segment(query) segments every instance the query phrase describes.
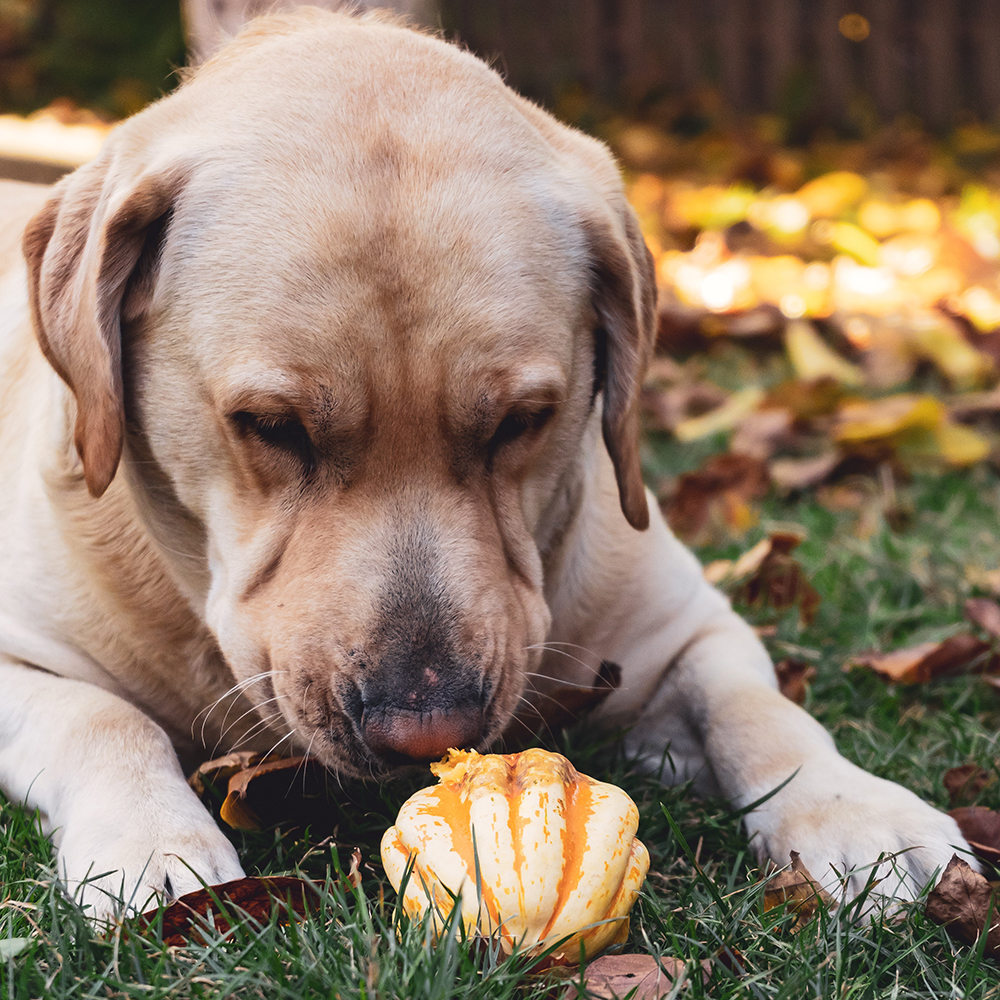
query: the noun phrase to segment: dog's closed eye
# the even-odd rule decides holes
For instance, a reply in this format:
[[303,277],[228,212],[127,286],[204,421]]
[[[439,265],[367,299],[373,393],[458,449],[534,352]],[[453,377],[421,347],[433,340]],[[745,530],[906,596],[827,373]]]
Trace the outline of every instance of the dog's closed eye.
[[507,444],[538,432],[547,424],[554,414],[555,410],[554,406],[544,406],[536,409],[527,409],[517,408],[510,411],[500,422],[490,440],[488,448],[491,455],[500,448]]
[[290,414],[257,414],[241,410],[232,414],[231,419],[240,437],[244,439],[251,438],[273,450],[282,452],[298,459],[309,472],[315,467],[316,459],[314,447],[307,430],[298,418]]

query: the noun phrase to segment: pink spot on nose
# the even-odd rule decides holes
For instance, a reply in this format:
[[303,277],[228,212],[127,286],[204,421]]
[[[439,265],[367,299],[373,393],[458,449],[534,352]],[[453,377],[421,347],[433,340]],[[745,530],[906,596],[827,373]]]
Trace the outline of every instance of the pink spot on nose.
[[428,687],[437,685],[439,678],[438,672],[429,667],[425,667],[423,674],[424,680]]

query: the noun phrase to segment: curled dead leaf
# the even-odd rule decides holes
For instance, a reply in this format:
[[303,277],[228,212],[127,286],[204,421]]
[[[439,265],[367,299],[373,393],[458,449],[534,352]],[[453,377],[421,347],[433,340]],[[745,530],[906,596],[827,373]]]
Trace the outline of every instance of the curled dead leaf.
[[813,666],[803,661],[787,658],[773,664],[778,681],[779,690],[783,695],[799,705],[804,704],[808,691],[809,682],[816,676],[816,671]]
[[772,460],[769,464],[769,470],[772,480],[779,490],[787,491],[803,489],[820,484],[831,475],[843,459],[842,453],[834,448],[818,455],[800,458],[781,458]]
[[991,774],[975,764],[968,764],[948,770],[943,777],[943,784],[949,795],[949,802],[951,809],[958,806],[972,804],[984,789],[995,782],[996,774]]
[[990,668],[993,661],[991,644],[968,634],[959,634],[938,643],[929,642],[884,653],[873,651],[861,654],[851,659],[845,667],[846,671],[858,667],[870,669],[887,681],[894,683],[909,684],[925,683],[933,679],[947,674],[980,671]]
[[784,905],[798,917],[790,929],[794,933],[802,929],[812,918],[820,906],[829,906],[835,901],[814,879],[801,861],[798,852],[790,851],[790,865],[768,879],[764,890],[763,907],[765,911]]
[[316,819],[326,798],[326,771],[316,758],[299,757],[270,759],[233,773],[229,779],[227,794],[220,811],[221,819],[234,829],[255,830],[280,822],[297,825]]
[[993,958],[1000,957],[1000,916],[997,912],[997,892],[994,886],[955,854],[948,864],[938,884],[929,894],[925,910],[927,918],[945,927],[950,935],[967,944],[976,945],[985,929],[984,954]]
[[202,763],[188,779],[188,783],[200,798],[205,794],[207,784],[220,785],[228,780],[235,774],[260,763],[265,759],[265,755],[251,751],[237,751],[215,759]]

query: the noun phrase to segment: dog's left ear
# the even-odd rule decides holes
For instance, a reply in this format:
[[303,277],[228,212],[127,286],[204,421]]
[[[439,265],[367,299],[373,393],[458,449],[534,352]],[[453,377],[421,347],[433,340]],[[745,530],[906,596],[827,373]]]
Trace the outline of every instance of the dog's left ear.
[[633,528],[644,530],[649,526],[649,514],[639,455],[639,398],[642,381],[654,346],[656,333],[656,289],[654,264],[634,214],[622,197],[618,210],[598,220],[592,218],[585,223],[593,282],[593,303],[598,319],[597,342],[597,376],[603,389],[603,437],[615,469],[622,511]]
[[[113,158],[106,153],[62,180],[49,202],[28,224],[21,245],[28,267],[30,302],[35,333],[46,358],[75,395],[77,410],[74,441],[82,461],[87,488],[94,497],[100,497],[113,480],[122,453],[125,421],[121,359],[121,329],[123,302],[128,291],[126,320],[136,318],[151,298],[159,235],[187,173],[180,168],[149,170],[124,179],[116,174]],[[149,266],[139,266],[145,252]]]

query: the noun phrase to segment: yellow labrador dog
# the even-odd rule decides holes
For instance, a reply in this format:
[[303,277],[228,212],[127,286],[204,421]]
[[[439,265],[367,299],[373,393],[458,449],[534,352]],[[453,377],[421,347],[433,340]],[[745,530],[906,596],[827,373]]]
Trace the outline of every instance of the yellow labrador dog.
[[642,484],[637,449],[637,391],[653,341],[655,285],[650,260],[609,152],[512,93],[489,67],[458,48],[382,21],[310,10],[259,20],[176,92],[116,129],[99,157],[51,189],[6,185],[0,289],[0,789],[40,812],[57,845],[61,874],[102,917],[120,891],[133,906],[241,875],[237,854],[185,782],[183,765],[233,747],[309,752],[345,775],[378,775],[458,746],[488,748],[533,686],[540,711],[562,684],[588,684],[603,659],[622,665],[622,683],[600,709],[604,724],[629,726],[628,748],[649,766],[745,807],[795,776],[745,820],[759,854],[785,864],[792,848],[824,879],[900,850],[898,895],[914,894],[963,842],[954,822],[907,791],[847,763],[819,724],[779,693],[766,651],[669,531]]

